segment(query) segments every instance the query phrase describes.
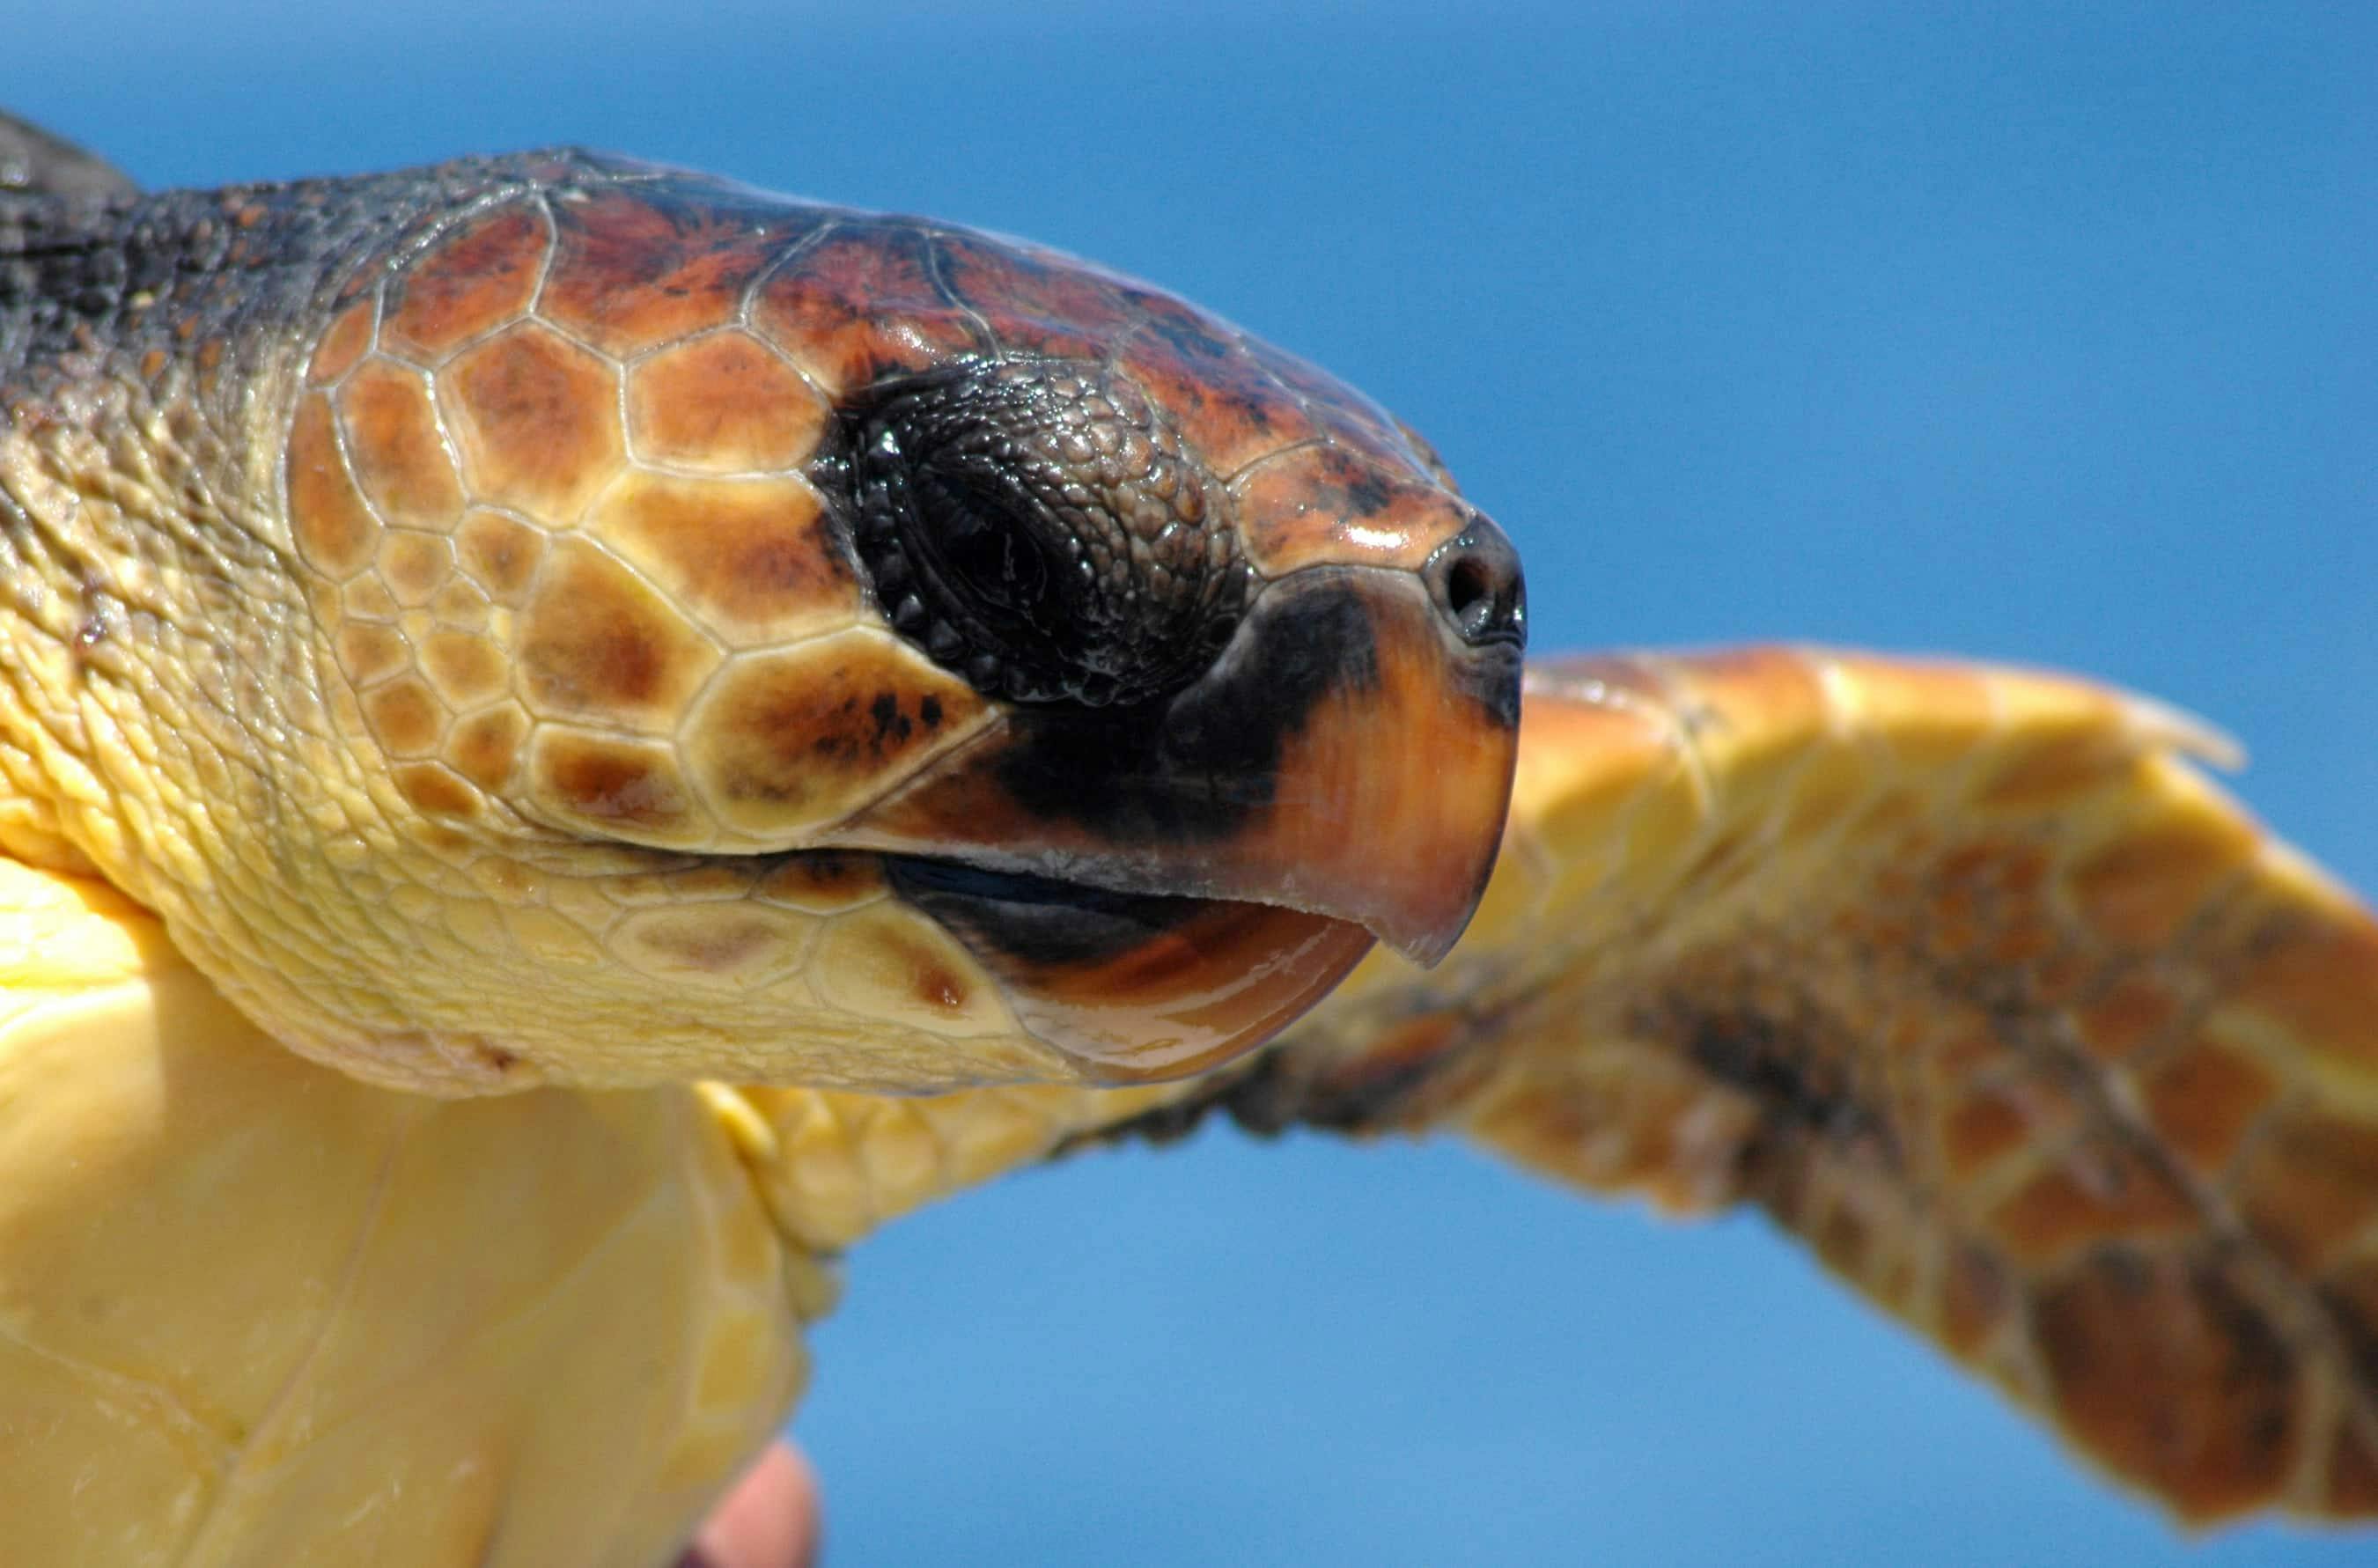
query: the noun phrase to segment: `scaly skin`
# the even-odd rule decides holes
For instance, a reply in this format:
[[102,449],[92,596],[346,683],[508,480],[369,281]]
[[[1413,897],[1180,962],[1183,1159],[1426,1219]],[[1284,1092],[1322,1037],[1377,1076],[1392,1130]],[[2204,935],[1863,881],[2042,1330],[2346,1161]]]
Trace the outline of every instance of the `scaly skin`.
[[[1519,583],[1510,550],[1395,424],[1356,395],[1163,294],[1026,247],[565,152],[374,178],[142,197],[25,138],[35,193],[0,193],[0,1445],[5,1554],[44,1562],[648,1563],[663,1558],[786,1412],[802,1373],[797,1327],[828,1294],[808,1242],[776,1224],[749,1173],[751,1115],[703,1074],[896,1088],[1178,1075],[1248,1048],[1339,980],[1379,931],[1421,952],[1449,942],[1486,880],[1516,746]],[[990,518],[1008,550],[1071,551],[1039,617],[991,652],[979,593],[1031,587],[964,533]],[[869,509],[865,486],[954,482],[1038,485],[1024,500],[966,492],[957,521]],[[1416,878],[1367,852],[1378,822],[1411,835]],[[1416,726],[1459,761],[1386,746]]]
[[[17,798],[0,843],[40,863],[92,866],[155,910],[201,967],[287,1045],[374,1080],[442,1094],[728,1075],[892,1090],[1179,1072],[1246,1046],[1342,976],[1367,942],[1348,918],[1416,943],[1447,941],[1483,880],[1511,758],[1517,645],[1451,636],[1447,572],[1517,613],[1509,550],[1387,415],[1178,301],[1039,252],[912,220],[883,220],[581,154],[555,152],[357,180],[67,203],[0,196],[0,774]],[[926,569],[858,536],[853,425],[883,392],[989,366],[1052,413],[1041,477],[1071,515],[1123,518],[1081,565],[1125,621],[1164,603],[1214,664],[1169,707],[1012,701],[908,588]],[[968,937],[890,893],[876,858],[783,854],[847,845],[971,856],[1130,891],[1211,898],[1189,974],[1039,964],[1033,943]],[[1404,832],[1414,875],[1382,866],[1353,821]],[[1401,761],[1388,741],[1424,721],[1444,744]],[[1179,996],[1177,1033],[1130,1022]]]
[[[1510,832],[1471,935],[1432,973],[1378,954],[1267,1050],[1175,1083],[1086,1087],[1215,1064],[1316,999],[1360,952],[1356,917],[1426,953],[1467,908],[1504,778],[1517,579],[1423,448],[1360,398],[1163,296],[1025,248],[561,153],[213,196],[0,197],[0,1535],[32,1562],[644,1563],[665,1557],[798,1391],[798,1326],[827,1303],[823,1261],[919,1203],[1090,1142],[1171,1134],[1219,1109],[1258,1130],[1461,1131],[1565,1180],[1689,1213],[1758,1203],[1852,1282],[2047,1418],[2089,1458],[2194,1521],[2264,1508],[2357,1518],[2378,1499],[2378,931],[2361,908],[2248,821],[2182,760],[2218,748],[2170,713],[2057,677],[1784,650],[1547,665],[1533,676]],[[1245,567],[1266,590],[1216,666],[1252,676],[1154,740],[1127,711],[1054,728],[901,596],[932,562],[887,560],[822,498],[868,458],[833,446],[877,386],[979,371],[988,351],[1090,421],[1030,429],[1164,567],[1134,592]],[[877,859],[881,848],[988,856],[1107,878],[1079,904]],[[1173,521],[1228,518],[1185,554]],[[1194,893],[1187,915],[1125,896]]]
[[1082,1099],[1015,1090],[917,1107],[773,1097],[785,1155],[775,1208],[859,1225],[973,1167],[1035,1118],[1050,1149],[1123,1133],[1165,1136],[1219,1107],[1257,1131],[1459,1131],[1557,1179],[1690,1215],[1753,1203],[1804,1238],[1825,1264],[2054,1426],[2086,1459],[2195,1524],[2268,1508],[2334,1520],[2378,1515],[2378,928],[2364,906],[2246,817],[2185,759],[2230,755],[2225,742],[2166,710],[2058,676],[1771,648],[1710,655],[1579,660],[1532,670],[1510,836],[1489,894],[1461,947],[1434,973],[1378,956],[1265,1054],[1114,1124]]
[[[2378,1187],[2329,1151],[2369,1145],[2378,1061],[2378,931],[2363,910],[2241,816],[2181,759],[2218,745],[2168,712],[2055,676],[1778,651],[1553,666],[1536,676],[1507,851],[1470,936],[1435,973],[1381,955],[1260,1057],[1199,1081],[1126,1091],[1028,1084],[911,1099],[745,1085],[442,1105],[354,1084],[286,1056],[210,993],[144,914],[93,884],[20,871],[5,888],[18,922],[0,1066],[40,1080],[39,1093],[0,1091],[0,1158],[54,1169],[67,1139],[86,1180],[0,1179],[0,1256],[38,1261],[27,1279],[131,1275],[99,1322],[19,1290],[0,1356],[13,1396],[101,1430],[0,1454],[14,1475],[104,1452],[120,1490],[91,1494],[69,1522],[11,1518],[29,1531],[154,1519],[149,1538],[291,1539],[342,1518],[299,1502],[325,1474],[409,1478],[411,1504],[323,1539],[354,1554],[396,1540],[447,1543],[466,1562],[504,1518],[494,1562],[581,1561],[537,1505],[544,1441],[564,1443],[569,1466],[651,1464],[673,1433],[715,1469],[677,1489],[617,1472],[627,1540],[680,1527],[788,1394],[792,1323],[826,1299],[817,1266],[901,1213],[1018,1166],[1114,1137],[1169,1137],[1218,1110],[1259,1131],[1463,1132],[1554,1177],[1686,1215],[1751,1202],[1807,1238],[1827,1264],[2053,1424],[2090,1460],[2197,1523],[2263,1508],[2347,1519],[2371,1515]],[[539,1338],[676,1354],[565,1382],[652,1434],[632,1455],[590,1443],[606,1414],[584,1407],[536,1440],[520,1430],[554,1395],[536,1376],[487,1375],[518,1311],[456,1310],[448,1353],[412,1365],[398,1400],[320,1356],[286,1369],[311,1342],[418,1344],[413,1313],[485,1270],[474,1235],[542,1234],[572,1257],[627,1207],[654,1227],[599,1253],[643,1273],[636,1289],[607,1288],[585,1268],[551,1287]],[[655,1188],[556,1182],[590,1137],[611,1157],[669,1134],[696,1150]],[[339,1442],[238,1441],[306,1404],[290,1390],[371,1411],[335,1430]],[[373,1186],[398,1143],[453,1151],[416,1175],[429,1233],[402,1225],[410,1188]],[[224,1186],[277,1198],[280,1214],[236,1228],[177,1216]],[[191,1084],[228,1119],[158,1118],[158,1083]],[[418,1235],[367,1288],[352,1259]],[[421,1454],[454,1458],[450,1485],[424,1486]],[[192,1181],[228,1143],[247,1166]],[[761,1213],[785,1249],[761,1248],[748,1240]],[[105,1095],[105,1115],[61,1112]]]

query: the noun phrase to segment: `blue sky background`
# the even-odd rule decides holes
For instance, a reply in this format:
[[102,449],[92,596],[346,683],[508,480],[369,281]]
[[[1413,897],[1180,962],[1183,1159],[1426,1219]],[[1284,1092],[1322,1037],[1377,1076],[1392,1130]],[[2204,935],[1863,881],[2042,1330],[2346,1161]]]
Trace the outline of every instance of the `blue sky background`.
[[[2216,717],[2254,750],[2248,798],[2360,886],[2378,888],[2378,12],[2357,6],[1645,4],[1363,7],[868,5],[864,20],[760,5],[496,6],[0,0],[8,101],[161,185],[342,170],[575,138],[859,204],[923,209],[1037,237],[1162,281],[1366,387],[1421,427],[1526,550],[1540,648],[1784,637],[1990,654],[2100,672]],[[827,1472],[835,1563],[2296,1562],[2368,1561],[2378,1541],[2250,1526],[2192,1549],[1834,1287],[1756,1221],[1676,1230],[1538,1188],[1455,1147],[1367,1150],[1209,1135],[1186,1150],[1078,1159],[905,1223],[858,1254],[799,1430]]]

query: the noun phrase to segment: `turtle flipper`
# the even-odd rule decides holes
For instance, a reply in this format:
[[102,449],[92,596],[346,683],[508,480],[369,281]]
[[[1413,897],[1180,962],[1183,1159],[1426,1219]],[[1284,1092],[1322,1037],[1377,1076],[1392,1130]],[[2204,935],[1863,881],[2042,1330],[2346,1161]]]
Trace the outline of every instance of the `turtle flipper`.
[[0,193],[80,197],[132,197],[138,194],[138,187],[128,176],[94,155],[15,116],[0,112]]
[[2174,713],[2074,681],[2002,671],[1767,649],[1726,655],[1576,662],[1531,676],[1512,827],[1488,902],[1454,957],[1432,974],[1377,958],[1255,1065],[1135,1123],[1155,1132],[1216,1104],[1258,1128],[1299,1122],[1363,1131],[1459,1129],[1538,1171],[1683,1215],[1756,1203],[1803,1238],[1827,1265],[2049,1421],[2094,1462],[2196,1523],[2264,1508],[2331,1517],[2378,1514],[2378,929],[2359,904],[2250,820],[2186,760],[2223,746]]

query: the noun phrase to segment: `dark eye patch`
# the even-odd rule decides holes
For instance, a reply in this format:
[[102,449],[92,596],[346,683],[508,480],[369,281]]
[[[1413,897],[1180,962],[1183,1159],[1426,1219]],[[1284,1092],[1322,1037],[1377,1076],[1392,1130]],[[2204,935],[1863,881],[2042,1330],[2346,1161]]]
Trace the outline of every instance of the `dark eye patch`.
[[1129,379],[1101,366],[1052,359],[974,359],[879,389],[844,414],[845,453],[819,466],[820,485],[847,494],[855,546],[896,630],[989,694],[1022,702],[1142,703],[1181,688],[1211,663],[1244,608],[1248,578],[1225,495]]

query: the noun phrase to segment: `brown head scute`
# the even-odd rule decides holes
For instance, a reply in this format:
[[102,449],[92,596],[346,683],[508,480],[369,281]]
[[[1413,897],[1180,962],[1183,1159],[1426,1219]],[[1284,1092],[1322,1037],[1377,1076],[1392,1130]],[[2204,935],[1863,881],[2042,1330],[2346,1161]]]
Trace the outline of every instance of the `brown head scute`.
[[498,212],[450,237],[411,271],[380,335],[388,349],[419,362],[435,362],[466,342],[521,315],[534,297],[542,274],[546,232],[541,213],[513,207]]
[[[1125,1079],[1194,1071],[1251,1047],[1335,984],[1377,934],[1425,960],[1449,945],[1485,880],[1513,767],[1520,622],[1516,557],[1400,427],[1356,394],[1183,301],[1048,251],[932,222],[787,201],[699,178],[570,155],[510,162],[367,257],[312,329],[287,434],[282,495],[358,777],[449,891],[346,925],[392,930],[387,954],[354,956],[366,1014],[317,1020],[324,1042],[380,1035],[392,1014],[425,1039],[485,1031],[481,998],[568,971],[511,1021],[523,1062],[502,1084],[708,1071],[910,1090],[1012,1076]],[[615,920],[620,879],[650,877],[688,905],[683,921]],[[884,878],[886,854],[980,873],[960,888]],[[373,1071],[446,1087],[443,1064],[391,1045]],[[336,988],[277,987],[288,1014],[337,1011]],[[675,1000],[672,976],[706,987],[698,1016]],[[416,927],[456,934],[433,965]]]
[[552,331],[524,324],[462,353],[448,373],[455,392],[453,421],[466,472],[477,495],[558,522],[572,521],[611,476],[624,455],[624,440],[617,412],[616,372],[592,354]]

